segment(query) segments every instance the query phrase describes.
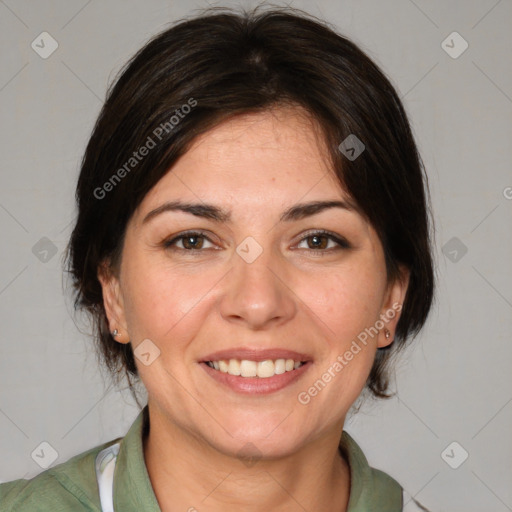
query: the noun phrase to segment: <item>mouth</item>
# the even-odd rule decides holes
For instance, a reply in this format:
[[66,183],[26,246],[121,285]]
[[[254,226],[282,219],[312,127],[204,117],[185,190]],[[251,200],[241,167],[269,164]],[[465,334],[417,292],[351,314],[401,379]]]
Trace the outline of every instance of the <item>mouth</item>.
[[280,390],[294,382],[311,366],[312,360],[311,356],[292,351],[279,349],[271,350],[234,349],[217,352],[209,355],[200,361],[201,365],[214,380],[236,392],[250,394],[264,394]]
[[204,363],[214,370],[234,376],[239,376],[243,378],[256,378],[264,379],[273,377],[276,375],[281,375],[287,372],[291,372],[298,369],[307,362],[291,359],[285,359],[281,358],[276,360],[269,359],[261,361],[257,361],[245,359],[231,359],[227,360],[223,359],[215,361],[207,361]]

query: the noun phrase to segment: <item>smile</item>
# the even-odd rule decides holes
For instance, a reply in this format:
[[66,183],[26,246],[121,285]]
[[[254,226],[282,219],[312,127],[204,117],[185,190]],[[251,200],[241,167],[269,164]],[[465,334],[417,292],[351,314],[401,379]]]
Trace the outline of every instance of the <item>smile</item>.
[[206,364],[211,368],[223,373],[226,373],[233,376],[238,376],[246,378],[252,378],[256,377],[264,379],[279,375],[299,369],[305,363],[301,361],[292,359],[281,359],[257,361],[243,359],[235,359],[212,361],[207,361]]

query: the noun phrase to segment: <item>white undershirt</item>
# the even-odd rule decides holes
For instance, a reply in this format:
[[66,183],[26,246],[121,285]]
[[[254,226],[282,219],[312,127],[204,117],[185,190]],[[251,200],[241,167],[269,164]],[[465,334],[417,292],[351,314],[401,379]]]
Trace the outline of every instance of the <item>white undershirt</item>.
[[114,471],[119,451],[120,443],[116,443],[109,446],[98,453],[95,462],[96,475],[98,484],[101,507],[103,512],[114,512],[113,499],[113,491]]

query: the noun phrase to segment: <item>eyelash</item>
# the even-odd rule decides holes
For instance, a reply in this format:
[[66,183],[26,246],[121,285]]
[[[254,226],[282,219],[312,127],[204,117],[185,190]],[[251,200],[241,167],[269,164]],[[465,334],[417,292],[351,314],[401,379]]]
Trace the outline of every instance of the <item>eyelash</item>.
[[[352,247],[347,240],[328,231],[324,230],[317,230],[307,233],[299,242],[299,244],[310,238],[317,236],[323,236],[336,243],[338,247],[326,249],[306,249],[317,253],[322,252],[329,252],[334,250],[349,249]],[[180,251],[189,253],[196,254],[209,249],[188,249],[175,247],[174,244],[178,241],[188,238],[201,237],[207,240],[211,243],[213,243],[205,233],[200,231],[188,231],[168,240],[164,240],[162,243],[165,249],[176,251]]]

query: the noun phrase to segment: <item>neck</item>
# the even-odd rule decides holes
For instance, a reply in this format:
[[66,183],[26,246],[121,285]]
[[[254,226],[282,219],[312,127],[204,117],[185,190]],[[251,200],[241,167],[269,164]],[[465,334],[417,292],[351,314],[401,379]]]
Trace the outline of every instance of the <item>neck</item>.
[[298,510],[333,510],[345,512],[348,506],[350,483],[349,465],[338,449],[342,428],[337,427],[331,434],[305,446],[297,452],[288,456],[274,459],[262,459],[245,464],[238,459],[220,452],[199,438],[153,414],[150,408],[150,432],[144,439],[144,456],[151,483],[162,512],[169,512],[174,510],[224,512],[243,510],[249,512],[268,510],[279,512],[290,512]]

